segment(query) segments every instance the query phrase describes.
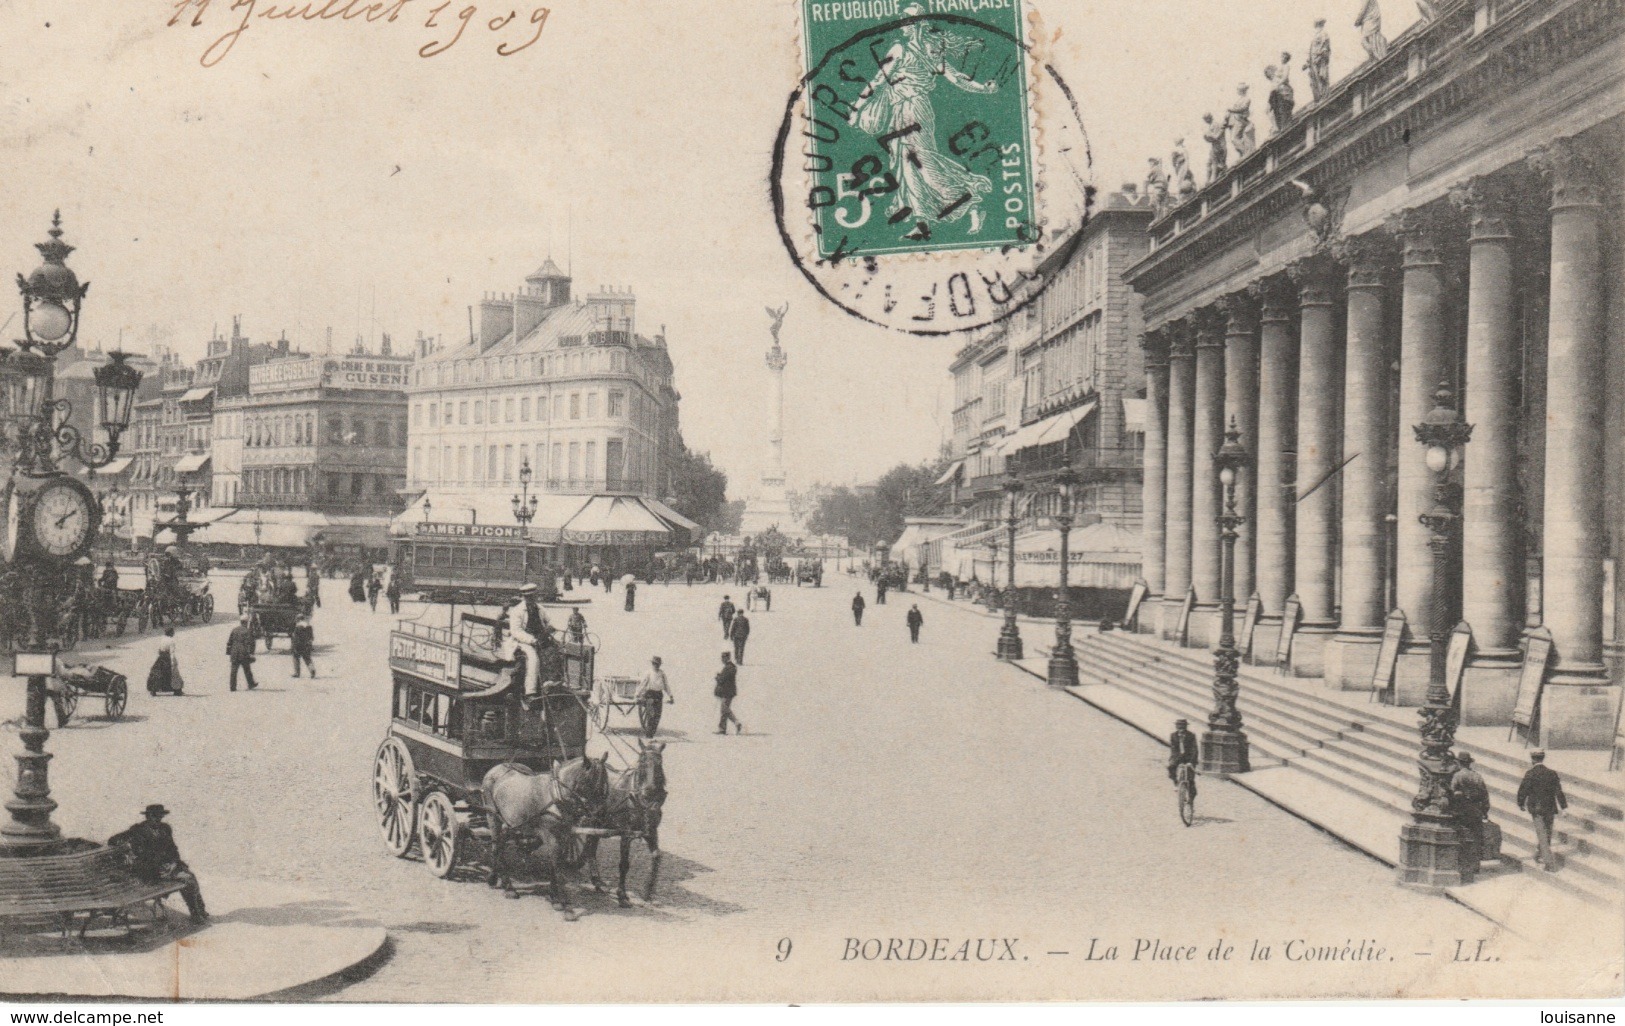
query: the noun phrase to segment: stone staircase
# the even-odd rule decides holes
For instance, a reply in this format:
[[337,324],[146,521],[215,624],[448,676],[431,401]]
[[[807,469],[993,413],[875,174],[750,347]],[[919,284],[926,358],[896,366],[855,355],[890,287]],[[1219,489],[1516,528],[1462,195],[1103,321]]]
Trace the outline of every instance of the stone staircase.
[[[1393,855],[1397,857],[1399,824],[1411,815],[1410,801],[1416,789],[1417,732],[1382,716],[1311,693],[1306,686],[1245,665],[1240,675],[1240,707],[1249,741],[1253,769],[1284,764],[1391,813],[1395,820]],[[1503,853],[1521,860],[1525,870],[1594,904],[1617,907],[1625,894],[1625,818],[1619,794],[1592,781],[1566,774],[1563,782],[1569,808],[1554,824],[1554,845],[1562,871],[1548,875],[1532,862],[1536,844],[1531,820],[1517,809],[1516,792],[1527,763],[1507,753],[1460,741],[1456,750],[1471,752],[1491,792],[1492,818],[1503,830]],[[1168,712],[1169,729],[1174,718],[1187,717],[1199,735],[1211,705],[1212,656],[1209,651],[1172,649],[1145,636],[1122,632],[1080,633],[1074,643],[1081,687],[1109,684]]]

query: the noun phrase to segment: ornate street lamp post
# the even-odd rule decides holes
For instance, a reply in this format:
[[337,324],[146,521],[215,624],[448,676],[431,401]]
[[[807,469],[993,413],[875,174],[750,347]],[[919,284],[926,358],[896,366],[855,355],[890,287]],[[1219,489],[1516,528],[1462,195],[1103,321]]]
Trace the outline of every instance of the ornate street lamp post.
[[1234,560],[1235,546],[1243,520],[1236,507],[1236,484],[1239,474],[1250,464],[1250,457],[1243,445],[1233,417],[1224,442],[1215,456],[1224,498],[1223,510],[1217,519],[1221,530],[1220,593],[1220,639],[1214,652],[1215,672],[1213,687],[1214,706],[1208,718],[1209,729],[1201,739],[1202,771],[1212,773],[1242,773],[1250,770],[1248,740],[1242,728],[1242,717],[1237,707],[1238,687],[1237,678],[1240,656],[1234,631]]
[[1068,463],[1055,479],[1061,503],[1056,518],[1060,534],[1060,564],[1056,606],[1055,644],[1048,663],[1047,682],[1051,687],[1075,687],[1078,683],[1078,668],[1071,641],[1071,620],[1069,586],[1069,537],[1073,522],[1073,497],[1078,478]]
[[1009,553],[1004,619],[997,642],[997,657],[1002,660],[1015,661],[1023,658],[1023,646],[1017,623],[1015,568],[1015,555],[1016,533],[1018,524],[1017,511],[1018,497],[1024,486],[1020,480],[1011,475],[1002,486],[1008,497],[1007,526]]
[[50,798],[46,726],[47,678],[56,672],[56,654],[63,646],[64,624],[59,613],[72,579],[67,567],[90,550],[101,531],[102,503],[87,487],[58,468],[68,458],[94,471],[115,460],[142,374],[127,364],[128,355],[117,351],[93,373],[98,397],[94,420],[106,436],[100,443],[71,425],[72,403],[52,396],[55,355],[76,342],[81,304],[88,288],[64,264],[73,247],[62,241],[59,212],[53,219],[49,240],[36,246],[45,262],[26,278],[17,276],[24,309],[24,335],[14,355],[0,349],[0,379],[8,416],[15,422],[16,462],[5,541],[5,588],[26,618],[14,658],[15,673],[27,677],[26,711],[19,737],[26,751],[17,755],[18,771],[13,796],[6,804],[11,820],[0,826],[0,857],[48,857],[95,846],[86,841],[65,841],[50,816],[58,804]]
[[1414,820],[1401,826],[1401,882],[1433,889],[1464,883],[1461,836],[1455,823],[1449,785],[1457,765],[1451,753],[1457,720],[1446,678],[1447,651],[1454,615],[1451,608],[1450,553],[1460,515],[1456,508],[1460,496],[1449,478],[1471,436],[1472,426],[1463,422],[1454,404],[1454,394],[1443,382],[1435,394],[1435,406],[1414,430],[1418,441],[1426,448],[1426,466],[1435,475],[1434,504],[1419,520],[1429,529],[1433,563],[1433,587],[1429,613],[1430,673],[1424,704],[1420,710],[1420,787],[1412,802]]
[[528,458],[523,459],[518,475],[521,485],[521,494],[512,496],[511,503],[514,517],[519,524],[527,527],[534,517],[538,506],[538,497],[529,494],[529,485],[532,479],[532,471]]
[[423,522],[426,524],[430,522],[432,507],[431,499],[426,496],[424,500],[422,511],[423,517]]

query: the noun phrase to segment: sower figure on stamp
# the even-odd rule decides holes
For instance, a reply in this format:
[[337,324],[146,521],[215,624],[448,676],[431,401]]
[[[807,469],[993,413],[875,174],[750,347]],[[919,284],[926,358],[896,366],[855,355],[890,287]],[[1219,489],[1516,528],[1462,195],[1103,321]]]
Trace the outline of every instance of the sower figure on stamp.
[[108,840],[108,847],[126,849],[134,872],[144,882],[176,881],[186,884],[181,893],[193,921],[199,923],[206,921],[208,916],[197,878],[181,858],[170,827],[162,821],[169,812],[162,804],[149,804],[143,812],[143,820]]
[[[1175,730],[1169,739],[1169,756],[1167,771],[1171,781],[1177,782],[1177,774],[1179,766],[1189,764],[1194,768],[1198,765],[1199,755],[1199,747],[1197,738],[1188,728],[1188,721],[1182,718],[1175,721]],[[1192,796],[1196,795],[1194,777],[1192,783]]]

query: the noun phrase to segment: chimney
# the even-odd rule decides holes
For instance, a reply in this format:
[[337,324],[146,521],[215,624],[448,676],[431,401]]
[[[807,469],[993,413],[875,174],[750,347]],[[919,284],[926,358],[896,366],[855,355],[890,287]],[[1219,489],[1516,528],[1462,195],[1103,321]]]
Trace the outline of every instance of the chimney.
[[487,293],[482,299],[479,312],[479,345],[482,352],[489,350],[493,345],[512,330],[514,326],[514,303],[512,297],[496,293]]
[[548,298],[548,287],[544,286],[536,288],[522,289],[515,295],[515,328],[517,338],[524,338],[541,322],[550,306]]

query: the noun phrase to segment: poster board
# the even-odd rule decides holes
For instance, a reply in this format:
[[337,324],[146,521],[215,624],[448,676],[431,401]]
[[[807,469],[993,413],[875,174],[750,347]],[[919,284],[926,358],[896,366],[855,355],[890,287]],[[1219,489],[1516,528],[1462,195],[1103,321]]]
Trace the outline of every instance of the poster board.
[[1140,607],[1148,592],[1148,584],[1143,580],[1136,580],[1130,594],[1125,612],[1121,622],[1124,629],[1133,630]]
[[1185,645],[1187,641],[1189,622],[1196,598],[1193,587],[1187,593],[1181,607],[1175,634],[1178,644]]
[[1406,631],[1406,619],[1402,610],[1397,609],[1390,612],[1386,618],[1384,631],[1373,673],[1372,684],[1373,692],[1387,691],[1393,687],[1395,671]]
[[1275,654],[1275,660],[1278,672],[1285,672],[1288,665],[1293,638],[1301,615],[1301,600],[1295,595],[1291,595],[1283,608],[1283,616],[1280,634]]
[[1459,709],[1460,685],[1472,643],[1471,627],[1463,622],[1458,624],[1451,634],[1446,653],[1445,678],[1445,687],[1452,697],[1452,704]]
[[1242,624],[1237,643],[1240,653],[1244,659],[1251,654],[1253,638],[1262,607],[1261,597],[1255,592],[1249,599],[1246,606]]
[[1550,633],[1546,628],[1542,627],[1529,632],[1512,719],[1513,725],[1529,728],[1533,723],[1553,643]]

